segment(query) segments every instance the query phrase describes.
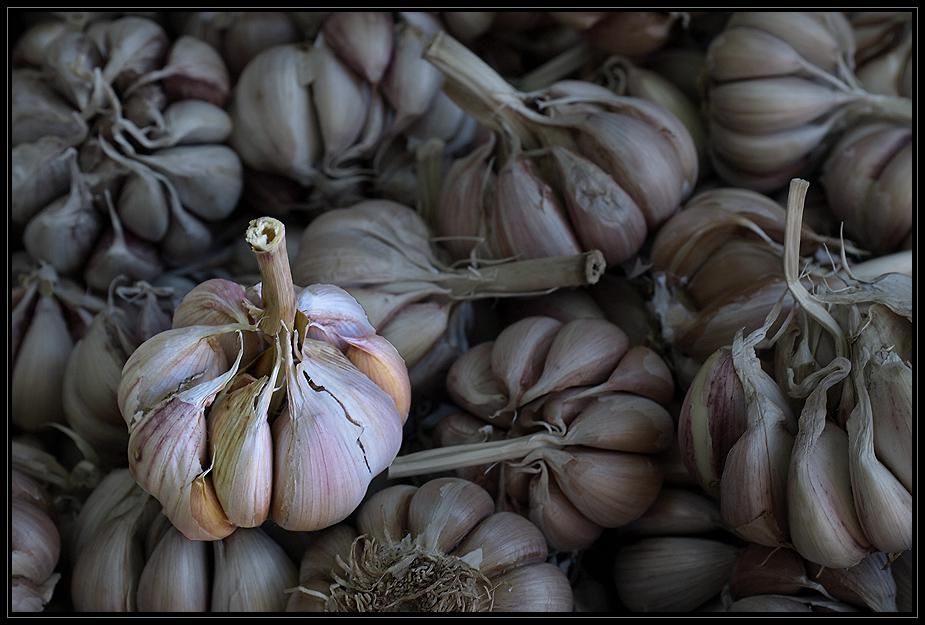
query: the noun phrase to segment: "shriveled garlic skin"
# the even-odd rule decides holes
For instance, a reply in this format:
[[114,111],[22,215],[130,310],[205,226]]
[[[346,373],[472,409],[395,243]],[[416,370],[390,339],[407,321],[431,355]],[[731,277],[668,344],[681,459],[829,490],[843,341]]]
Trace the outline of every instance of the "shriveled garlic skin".
[[56,570],[60,553],[60,534],[51,514],[53,510],[49,496],[41,484],[18,470],[14,469],[11,475],[11,492],[12,496],[10,533],[11,581],[11,607],[13,612],[41,612],[50,599],[60,575]]
[[[528,317],[505,328],[494,342],[480,344],[459,358],[450,369],[446,386],[455,403],[490,425],[492,438],[501,438],[481,461],[446,467],[478,465],[493,480],[501,480],[508,494],[498,504],[521,511],[542,529],[551,546],[562,551],[589,547],[605,527],[619,527],[638,519],[656,498],[662,483],[662,473],[651,454],[667,450],[674,439],[673,420],[662,406],[674,395],[674,382],[666,365],[655,352],[644,346],[630,347],[628,337],[615,325],[603,319],[578,319],[564,323],[548,317]],[[519,474],[525,482],[518,488],[512,488],[512,481],[518,479],[518,469],[498,463],[491,468],[484,464],[506,460],[533,467],[532,475]],[[477,437],[476,421],[458,424]],[[393,466],[394,473],[405,460],[413,465],[414,454],[399,459]],[[444,439],[453,446],[464,441],[458,437]],[[440,451],[452,454],[452,446]]]
[[186,36],[172,42],[160,24],[140,16],[128,16],[55,28],[41,22],[24,34],[24,48],[18,58],[23,66],[13,70],[19,94],[12,104],[17,130],[13,145],[13,219],[25,227],[24,241],[30,254],[67,274],[81,272],[92,289],[104,292],[119,273],[135,280],[152,280],[161,273],[164,263],[179,264],[207,251],[211,235],[203,222],[225,219],[235,207],[242,190],[242,165],[233,150],[221,144],[230,137],[230,117],[221,109],[229,92],[228,74],[219,55],[204,42]]
[[[376,493],[358,511],[356,529],[344,523],[323,531],[305,553],[299,574],[300,586],[321,594],[292,593],[286,610],[290,612],[349,611],[478,612],[566,612],[572,609],[572,591],[565,574],[546,562],[547,547],[541,531],[525,518],[508,512],[495,512],[491,497],[479,486],[458,478],[438,478],[419,487],[396,485]],[[384,570],[402,558],[421,564],[432,563],[419,577],[401,587],[394,584],[394,574]],[[381,571],[380,583],[369,585],[371,574],[374,582]],[[346,563],[346,572],[338,563]]]
[[189,540],[215,540],[229,535],[239,526],[256,527],[269,518],[290,531],[320,529],[345,519],[359,504],[371,479],[389,465],[400,447],[402,426],[410,405],[410,389],[404,364],[392,346],[372,329],[360,305],[343,290],[326,284],[297,289],[290,283],[273,286],[294,293],[295,328],[288,320],[273,338],[260,329],[270,311],[254,303],[241,285],[225,280],[209,280],[190,291],[176,309],[173,327],[142,344],[126,362],[118,394],[119,407],[129,429],[129,467],[140,485],[162,502],[165,514]]
[[135,483],[128,470],[122,469],[110,473],[89,497],[78,519],[72,549],[74,564],[71,593],[75,609],[80,612],[236,612],[283,611],[286,600],[285,589],[297,584],[296,568],[283,549],[258,528],[243,530],[224,540],[211,543],[188,540],[161,515],[155,501]]

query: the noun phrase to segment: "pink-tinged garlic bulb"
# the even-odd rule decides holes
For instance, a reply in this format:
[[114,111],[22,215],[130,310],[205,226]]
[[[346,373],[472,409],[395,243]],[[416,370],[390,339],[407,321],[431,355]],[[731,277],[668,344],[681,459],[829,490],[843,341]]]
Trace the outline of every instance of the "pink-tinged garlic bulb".
[[472,52],[442,32],[429,45],[425,56],[445,74],[447,92],[468,112],[493,131],[489,139],[455,163],[446,175],[438,221],[439,234],[457,239],[450,248],[456,258],[466,258],[473,250],[480,256],[533,258],[571,254],[590,249],[600,249],[611,266],[633,258],[646,238],[677,210],[696,184],[698,165],[695,145],[684,125],[670,112],[642,99],[618,96],[596,84],[566,80],[534,93],[519,93]]
[[128,433],[117,402],[117,393],[123,367],[131,354],[141,343],[170,328],[173,308],[175,302],[173,289],[153,286],[144,282],[114,285],[105,309],[94,317],[85,335],[77,341],[67,361],[62,384],[64,415],[69,426],[91,446],[105,465],[113,467],[124,466],[128,463],[127,455]]
[[[587,548],[605,528],[623,526],[639,518],[657,497],[663,475],[650,454],[669,449],[674,435],[673,419],[662,405],[672,398],[675,384],[666,365],[655,352],[644,346],[630,347],[625,333],[607,320],[580,319],[566,323],[547,317],[529,317],[509,326],[492,342],[480,344],[459,358],[450,370],[446,384],[455,403],[483,421],[456,418],[454,437],[439,429],[438,438],[452,445],[415,453],[397,459],[389,470],[392,477],[423,474],[475,466],[496,479],[500,507],[521,511],[542,529],[551,546],[559,551]],[[482,434],[484,442],[462,442]]]
[[293,271],[294,280],[299,284],[330,283],[345,289],[363,306],[373,327],[393,344],[407,364],[415,389],[434,378],[442,380],[452,361],[468,348],[467,336],[472,311],[466,300],[527,295],[565,287],[593,284],[603,275],[605,264],[598,251],[553,258],[501,263],[471,263],[468,267],[447,263],[444,250],[431,242],[432,235],[423,219],[408,207],[386,200],[367,200],[348,208],[329,211],[314,220],[305,230]]
[[323,531],[304,554],[299,577],[300,583],[290,596],[287,612],[567,612],[572,610],[572,590],[563,572],[546,562],[547,546],[540,530],[521,516],[507,512],[495,512],[492,498],[479,486],[458,478],[439,478],[418,487],[397,485],[378,492],[359,509],[355,528],[345,523]]
[[77,522],[72,547],[74,566],[71,594],[75,609],[80,612],[276,612],[284,610],[287,598],[285,591],[297,582],[296,567],[282,548],[258,528],[240,530],[222,540],[209,543],[187,539],[161,514],[155,501],[137,485],[128,471],[122,468],[108,475],[86,501]]
[[476,124],[441,92],[442,78],[437,70],[421,57],[428,38],[441,28],[434,14],[367,12],[334,12],[324,17],[313,42],[274,46],[258,54],[243,68],[230,110],[234,123],[232,142],[247,167],[258,172],[283,176],[308,188],[311,201],[324,207],[345,206],[360,200],[373,186],[389,197],[414,203],[415,193],[408,189],[408,175],[413,184],[416,146],[427,139],[440,139],[453,154],[469,144]]
[[13,470],[11,476],[10,563],[11,583],[11,608],[13,612],[41,612],[50,600],[60,576],[56,571],[60,553],[60,534],[55,522],[55,515],[52,500],[41,481],[16,468],[18,447],[14,446]]
[[293,286],[282,223],[269,217],[252,221],[245,235],[260,265],[262,283],[250,291],[235,282],[218,279],[206,281],[189,292],[174,312],[173,327],[144,342],[126,362],[118,392],[118,405],[129,430],[128,465],[138,483],[162,503],[164,513],[182,534],[193,541],[225,538],[238,527],[258,527],[269,518],[289,530],[318,530],[343,520],[359,505],[371,480],[391,463],[400,447],[402,426],[410,407],[410,387],[404,362],[389,342],[375,332],[358,302],[342,289],[329,285]]
[[841,12],[741,12],[733,15],[724,30],[711,43],[706,60],[706,93],[711,151],[716,172],[726,183],[765,192],[783,187],[792,177],[810,174],[824,155],[832,152],[832,142],[842,131],[855,125],[862,118],[877,118],[911,124],[912,109],[910,99],[895,95],[883,95],[863,90],[853,69],[856,44],[850,23]]
[[65,274],[83,272],[86,281],[94,290],[105,291],[116,276],[123,273],[131,280],[151,280],[160,274],[164,264],[180,264],[206,252],[212,236],[205,222],[222,220],[234,210],[242,190],[242,167],[235,152],[223,144],[231,134],[231,119],[223,110],[230,89],[228,73],[219,54],[204,41],[184,36],[172,42],[160,24],[142,17],[128,16],[60,29],[43,22],[24,34],[20,66],[14,69],[12,177],[13,221],[24,227],[23,241],[29,253]]
[[105,309],[105,302],[87,294],[69,279],[59,277],[51,266],[42,264],[20,277],[20,285],[12,290],[11,335],[11,410],[10,421],[17,427],[27,431],[37,431],[51,423],[60,423],[64,420],[63,391],[67,363],[77,341],[87,333],[95,314]]

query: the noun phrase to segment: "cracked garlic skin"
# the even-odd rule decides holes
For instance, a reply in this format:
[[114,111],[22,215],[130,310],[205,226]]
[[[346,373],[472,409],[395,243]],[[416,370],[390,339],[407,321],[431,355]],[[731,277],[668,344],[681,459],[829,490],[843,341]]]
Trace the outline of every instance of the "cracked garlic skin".
[[421,486],[397,485],[378,492],[359,509],[355,528],[345,523],[326,529],[307,550],[301,564],[298,587],[294,589],[286,609],[290,612],[489,612],[572,611],[573,599],[569,581],[558,568],[545,562],[548,547],[540,530],[524,517],[507,512],[495,512],[491,496],[476,484],[457,478],[438,478]]
[[376,333],[359,304],[346,291],[332,285],[293,286],[282,223],[267,217],[252,221],[246,233],[264,279],[251,291],[228,280],[210,280],[194,288],[177,307],[173,327],[140,345],[125,365],[118,395],[119,407],[129,429],[128,455],[131,472],[140,485],[162,503],[166,517],[190,540],[214,540],[226,537],[238,527],[257,527],[269,518],[287,530],[319,530],[343,520],[358,507],[371,480],[391,463],[400,447],[402,427],[410,406],[410,386],[404,362],[391,344]]

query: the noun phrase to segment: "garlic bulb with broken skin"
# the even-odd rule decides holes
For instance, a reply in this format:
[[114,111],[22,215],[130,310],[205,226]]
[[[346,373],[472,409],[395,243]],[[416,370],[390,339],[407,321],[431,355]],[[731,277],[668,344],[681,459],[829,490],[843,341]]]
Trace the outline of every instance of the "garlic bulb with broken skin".
[[410,407],[410,388],[404,363],[390,343],[376,333],[359,304],[346,292],[332,285],[293,286],[282,223],[266,217],[252,221],[245,234],[260,267],[262,282],[250,292],[239,284],[219,279],[204,282],[188,293],[175,312],[173,327],[144,342],[125,363],[118,393],[119,408],[129,429],[128,464],[137,482],[162,503],[166,517],[190,540],[216,540],[230,535],[238,527],[257,527],[269,518],[288,530],[321,529],[345,519],[359,504],[371,480],[391,463],[401,443],[401,428]]
[[[657,496],[663,476],[650,454],[668,449],[675,433],[671,416],[661,405],[673,396],[674,383],[664,362],[649,347],[631,347],[619,327],[601,319],[578,319],[565,324],[548,317],[530,317],[507,327],[494,342],[481,344],[460,357],[451,369],[446,382],[453,401],[504,434],[500,440],[459,444],[414,453],[395,459],[388,473],[394,478],[476,466],[497,477],[499,504],[523,511],[542,529],[552,548],[568,550],[588,547],[605,527],[620,527],[640,517]],[[503,492],[518,474],[525,478],[519,492]]]
[[547,549],[542,533],[525,518],[506,512],[494,512],[491,497],[479,486],[456,477],[431,480],[420,487],[396,485],[376,493],[358,511],[356,529],[345,524],[326,529],[306,551],[302,561],[299,586],[292,589],[287,612],[566,612],[572,610],[572,591],[564,574],[546,561]]
[[297,582],[296,568],[282,549],[259,528],[245,529],[212,544],[187,539],[161,515],[155,501],[137,485],[126,469],[110,473],[88,499],[78,519],[72,555],[75,561],[71,592],[75,608],[80,612],[232,612],[283,611],[287,597],[284,590]]

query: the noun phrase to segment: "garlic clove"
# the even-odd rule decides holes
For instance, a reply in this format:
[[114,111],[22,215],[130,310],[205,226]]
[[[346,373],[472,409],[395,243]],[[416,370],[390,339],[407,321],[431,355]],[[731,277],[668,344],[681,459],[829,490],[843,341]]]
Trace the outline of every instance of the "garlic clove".
[[232,122],[230,116],[221,108],[209,102],[201,100],[182,100],[170,104],[164,111],[163,116],[171,145],[220,144],[225,142],[231,134],[232,128]]
[[488,493],[476,485],[457,478],[439,478],[430,481],[420,487],[412,497],[408,509],[408,529],[425,549],[435,549],[445,554],[455,547],[479,523],[494,512],[494,503]]
[[181,201],[186,208],[203,219],[212,220],[223,219],[233,211],[240,197],[243,185],[242,165],[236,153],[225,145],[185,145],[161,150],[147,156],[137,155],[138,160],[165,175],[175,187]]
[[833,598],[861,608],[867,608],[876,612],[897,612],[897,584],[893,577],[887,555],[880,553],[869,555],[856,566],[845,569],[836,569],[814,566],[810,567],[811,576],[819,581]]
[[[301,583],[311,580],[326,580],[329,585],[332,571],[338,570],[337,559],[340,558],[345,561],[349,558],[351,547],[358,535],[356,530],[345,524],[339,524],[326,529],[315,535],[315,539],[304,553],[299,570],[299,579]],[[362,517],[362,508],[357,521]],[[364,534],[370,533],[361,529]]]
[[67,148],[66,143],[57,137],[46,136],[33,143],[22,144],[14,146],[11,151],[10,172],[11,179],[10,186],[11,199],[10,218],[16,223],[25,224],[39,210],[68,191],[71,174],[70,160],[76,156],[74,150]]
[[742,26],[727,29],[715,37],[711,43],[706,56],[706,69],[712,79],[720,82],[778,76],[784,76],[802,73],[808,62],[790,44],[786,39],[778,37],[759,27]]
[[36,142],[47,136],[78,143],[86,136],[87,130],[86,124],[67,102],[42,80],[42,75],[37,71],[16,69],[11,72],[11,135],[10,139],[12,146]]
[[237,527],[257,527],[263,524],[269,513],[272,488],[273,446],[268,418],[268,412],[280,365],[278,359],[271,376],[256,379],[246,374],[240,375],[214,404],[209,415],[209,441],[212,460],[212,478],[216,494],[228,519]]
[[133,172],[127,178],[122,188],[117,202],[118,208],[118,214],[127,229],[144,240],[156,242],[162,240],[167,232],[170,220],[169,207],[160,182],[155,177]]
[[394,37],[394,50],[391,62],[382,80],[381,91],[396,113],[393,127],[403,129],[427,111],[443,83],[443,77],[439,70],[429,62],[422,58],[429,34],[408,23],[397,26]]
[[[250,324],[248,309],[252,306],[243,287],[235,282],[223,279],[210,279],[197,285],[188,292],[174,311],[172,326],[176,329],[197,325],[212,326],[231,324]],[[248,333],[244,335],[245,347],[245,360],[249,361],[259,353],[261,341],[254,333]],[[238,349],[238,337],[232,333],[218,336],[227,357],[230,360],[236,356]]]
[[674,395],[674,381],[666,363],[656,352],[645,346],[640,345],[629,348],[608,379],[600,386],[609,391],[621,391],[633,393],[653,400],[661,404],[668,404]]
[[598,450],[575,446],[567,450],[539,449],[525,458],[525,464],[540,459],[545,461],[563,492],[577,509],[590,520],[605,528],[622,526],[640,517],[656,498],[663,479],[656,464],[646,456]]
[[318,116],[327,162],[331,165],[356,142],[363,130],[367,114],[367,105],[369,97],[368,88],[361,78],[354,74],[327,45],[322,42],[313,48],[311,60],[314,65],[313,102]]
[[534,563],[545,561],[547,554],[546,540],[536,526],[521,516],[508,512],[498,512],[486,518],[470,533],[464,538],[451,555],[455,555],[476,566],[483,575],[492,578],[509,570]]
[[600,395],[570,423],[563,442],[569,445],[580,445],[597,449],[643,453],[652,453],[668,449],[673,441],[674,423],[670,414],[659,404],[646,398],[624,393]]
[[851,60],[854,50],[846,47],[840,34],[840,29],[851,28],[845,23],[845,17],[837,13],[817,14],[806,12],[739,12],[734,14],[728,23],[728,27],[749,27],[762,30],[790,44],[804,59],[823,70],[828,71],[834,70],[839,60]]
[[242,529],[221,541],[213,543],[215,562],[212,590],[211,610],[215,612],[283,612],[288,598],[283,591],[298,584],[296,568],[282,549],[259,529]]
[[561,147],[552,147],[551,154],[558,173],[558,189],[564,199],[572,227],[584,249],[600,249],[609,265],[617,265],[629,260],[638,252],[646,236],[646,223],[642,213],[631,196],[598,166],[578,154]]
[[695,538],[658,537],[640,540],[618,552],[614,573],[618,595],[623,604],[634,612],[681,612],[693,610],[721,591],[730,579],[738,552],[737,548],[717,541]]
[[137,609],[142,612],[207,612],[209,608],[210,591],[207,585],[209,578],[208,543],[189,540],[171,526],[166,532],[148,558],[138,582],[137,591]]
[[326,601],[322,600],[319,596],[305,592],[301,589],[306,589],[322,595],[327,596],[330,591],[331,582],[326,580],[322,580],[317,579],[302,580],[289,596],[286,606],[286,612],[326,612],[325,606]]
[[168,45],[168,36],[158,23],[148,19],[132,16],[127,16],[110,22],[105,28],[105,37],[107,62],[103,68],[103,77],[106,82],[115,85],[117,89],[125,89],[142,76],[157,69],[163,61]]
[[280,45],[296,43],[300,40],[301,36],[292,17],[284,12],[264,11],[266,12],[250,12],[247,17],[234,20],[225,32],[222,56],[228,64],[228,68],[233,75],[239,75],[251,59],[264,50]]
[[97,539],[103,527],[121,518],[125,523],[142,514],[150,497],[135,482],[128,469],[116,469],[103,478],[84,503],[73,529],[68,545],[72,559],[76,559],[83,554],[88,552],[88,546]]
[[37,66],[41,66],[46,56],[49,45],[60,35],[68,30],[68,26],[64,21],[41,21],[32,26],[22,34],[13,49],[13,61],[15,65],[23,64]]
[[557,333],[564,326],[560,321],[546,317],[528,317],[509,326],[497,337],[491,351],[491,371],[504,385],[508,399],[507,404],[503,410],[511,410],[520,405],[523,393],[537,382],[542,372],[544,363]]
[[876,457],[889,469],[908,491],[912,492],[913,441],[912,430],[912,391],[913,387],[911,366],[903,362],[895,352],[887,352],[879,351],[869,365],[867,387],[871,407],[876,406],[876,416],[873,421],[873,432]]
[[587,36],[592,45],[609,53],[635,57],[644,57],[656,51],[664,45],[670,36],[673,25],[679,18],[679,14],[651,11],[627,11],[625,12],[608,12],[588,29]]
[[623,527],[623,531],[641,536],[675,535],[684,536],[707,533],[722,528],[722,520],[716,503],[700,495],[684,490],[666,488],[661,491],[652,506],[638,519]]
[[575,507],[563,493],[554,480],[549,479],[547,469],[541,465],[540,474],[529,483],[529,518],[542,532],[552,549],[560,551],[573,551],[590,547],[601,535],[603,528],[590,520],[580,512]]
[[495,584],[491,607],[491,612],[523,612],[527,611],[546,612],[571,612],[573,605],[572,590],[567,579],[556,566],[546,563],[539,563],[517,568],[492,580]]
[[11,419],[13,423],[27,431],[35,431],[50,423],[60,422],[63,416],[61,392],[67,361],[73,348],[73,341],[66,325],[62,309],[53,295],[40,294],[32,318],[14,359],[11,383]]
[[94,83],[94,70],[100,66],[100,54],[92,40],[80,31],[68,31],[55,38],[48,47],[43,62],[43,70],[47,72],[53,86],[73,104],[80,111],[86,109],[89,103]]
[[406,365],[399,352],[386,337],[372,334],[366,337],[357,339],[347,339],[349,346],[345,354],[351,363],[391,397],[404,425],[410,410],[412,393]]
[[492,245],[499,257],[515,256],[525,259],[579,254],[582,250],[573,234],[564,209],[557,198],[553,189],[542,180],[535,165],[525,157],[514,157],[499,171],[495,185],[495,202],[492,208]]
[[[757,283],[765,282],[783,276],[781,258],[775,250],[765,243],[739,239],[733,239],[715,251],[697,270],[686,285],[686,292],[700,306],[708,306],[714,302],[722,300],[731,294],[738,293],[748,289]],[[737,266],[737,271],[729,272],[729,266]]]
[[729,585],[732,596],[739,599],[755,595],[778,594],[793,595],[801,593],[805,589],[810,589],[827,595],[826,589],[816,580],[816,576],[808,576],[804,560],[794,551],[781,547],[773,548],[761,546],[753,543],[748,545],[739,556]]
[[390,15],[385,12],[335,12],[325,20],[323,31],[325,39],[334,51],[349,65],[369,82],[375,84],[380,82],[393,56],[393,22]]
[[144,565],[143,554],[134,523],[115,520],[103,526],[78,554],[74,565],[71,584],[71,596],[75,610],[79,612],[132,612],[137,609],[136,590]]
[[482,209],[489,202],[487,194],[496,177],[489,163],[495,148],[495,133],[490,133],[487,139],[475,148],[467,155],[453,162],[446,174],[440,196],[440,209],[437,213],[435,225],[438,233],[446,238],[443,244],[454,259],[466,258],[474,249],[478,250],[484,247],[487,233],[482,231],[488,226],[483,220]]
[[[244,163],[254,169],[276,173],[306,183],[310,181],[313,171],[311,166],[316,160],[322,146],[313,105],[306,86],[306,68],[310,66],[309,51],[299,46],[292,45],[271,48],[256,56],[243,71],[237,83],[230,108],[233,125],[231,145]],[[268,119],[286,120],[285,123],[267,125],[262,121]]]
[[450,307],[433,302],[424,302],[407,305],[399,314],[379,329],[380,335],[395,347],[408,366],[413,366],[424,356],[443,335],[447,328],[449,317]]
[[10,575],[22,577],[39,584],[43,582],[53,574],[60,554],[60,538],[58,530],[47,513],[33,503],[20,499],[13,499],[11,507],[10,544]]
[[349,292],[330,284],[314,284],[301,290],[296,297],[296,309],[306,317],[307,326],[304,332],[307,337],[328,342],[342,349],[346,348],[348,338],[363,338],[375,334],[376,330],[368,321],[366,313],[360,304]]
[[10,579],[10,604],[12,612],[42,612],[45,606],[51,599],[56,586],[61,574],[55,574],[40,584],[36,584],[24,578],[14,577]]
[[398,543],[407,535],[409,529],[408,518],[408,512],[411,499],[417,491],[417,487],[406,485],[394,485],[375,494],[366,501],[359,511],[357,517],[357,527],[360,533],[371,536],[383,544]]
[[629,348],[627,336],[616,326],[608,321],[595,319],[580,319],[565,324],[556,335],[549,349],[541,376],[533,386],[526,390],[521,398],[521,403],[525,404],[547,393],[563,390],[568,387],[601,383],[612,370]]
[[168,97],[173,101],[190,99],[207,101],[220,107],[224,106],[228,97],[230,88],[230,79],[223,60],[216,50],[204,41],[188,36],[181,36],[173,44],[168,55],[167,62],[162,72],[165,76],[163,83]]
[[[452,401],[470,413],[485,419],[491,418],[501,426],[509,425],[513,415],[502,415],[497,413],[509,402],[501,382],[495,377],[491,369],[491,356],[494,342],[487,342],[476,346],[459,357],[450,368],[447,378],[447,389]],[[491,417],[497,415],[496,419]]]

